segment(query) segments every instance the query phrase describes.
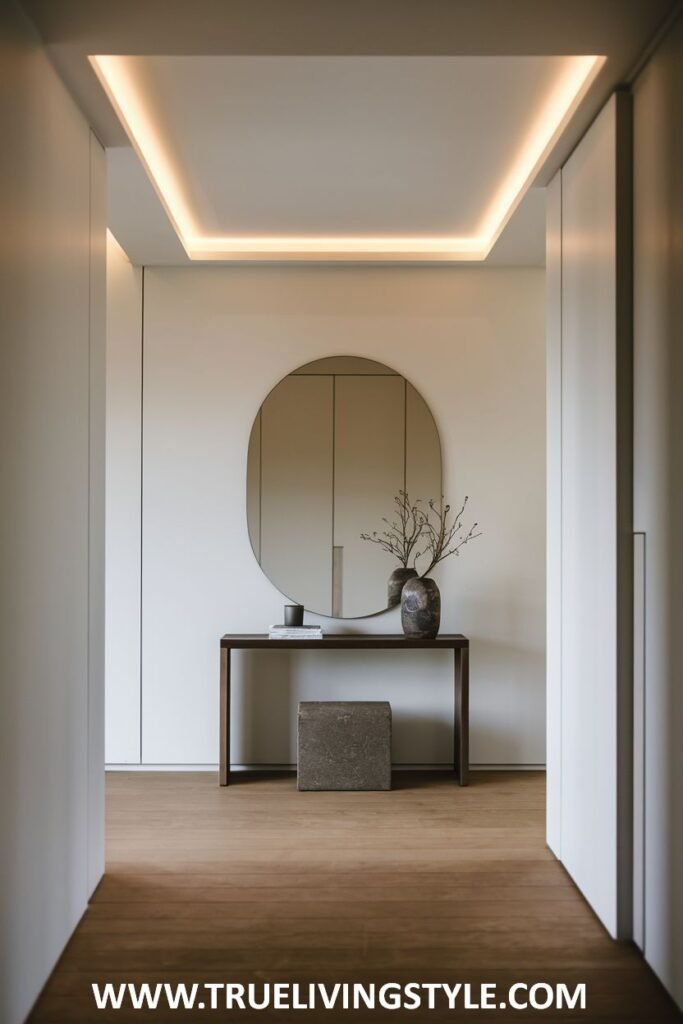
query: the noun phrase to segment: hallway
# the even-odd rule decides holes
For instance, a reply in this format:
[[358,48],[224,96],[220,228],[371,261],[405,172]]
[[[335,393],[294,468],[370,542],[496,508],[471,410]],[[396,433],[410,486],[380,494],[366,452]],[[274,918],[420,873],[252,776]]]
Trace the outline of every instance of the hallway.
[[[544,774],[533,772],[477,772],[470,788],[456,788],[448,774],[395,773],[392,793],[298,793],[293,775],[242,774],[228,790],[221,790],[209,773],[110,773],[107,778],[107,867],[104,879],[30,1018],[32,1024],[70,1024],[85,1021],[211,1019],[211,1013],[158,1008],[154,1013],[131,1009],[96,1011],[90,983],[225,982],[354,982],[497,982],[499,995],[515,982],[587,984],[587,1011],[489,1011],[486,1018],[580,1020],[665,1024],[681,1016],[633,948],[612,942],[544,841]],[[449,1012],[445,998],[434,1011],[375,1011],[380,1018],[417,1020],[476,1019],[476,1012]],[[292,1019],[292,1010],[223,1011],[225,1019]],[[293,1015],[306,1020],[364,1019],[363,1011],[317,1011]]]

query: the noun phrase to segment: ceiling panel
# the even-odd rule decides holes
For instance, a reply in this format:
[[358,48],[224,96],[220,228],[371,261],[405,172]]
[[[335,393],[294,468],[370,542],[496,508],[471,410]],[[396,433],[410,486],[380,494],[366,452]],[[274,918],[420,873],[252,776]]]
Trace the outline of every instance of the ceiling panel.
[[115,0],[21,0],[44,40],[57,67],[106,146],[125,144],[125,134],[100,90],[87,58],[91,54],[166,55],[420,55],[424,56],[485,55],[495,56],[598,53],[608,57],[583,110],[554,152],[544,173],[544,183],[566,156],[611,91],[631,70],[660,27],[681,0],[574,0],[570,3],[544,0],[286,0]]
[[[444,243],[410,253],[396,245],[395,258],[449,259],[453,232],[475,232],[496,185],[495,171],[509,165],[540,102],[552,89],[553,77],[574,54],[604,54],[604,63],[516,196],[526,195],[488,254],[488,262],[537,262],[541,251],[542,192],[525,191],[533,183],[544,185],[572,148],[613,87],[627,80],[676,6],[676,0],[587,0],[549,6],[546,0],[367,0],[354,4],[330,0],[182,0],[59,0],[20,0],[35,21],[55,63],[106,146],[125,144],[126,133],[87,59],[94,54],[118,54],[131,72],[183,199],[185,222],[206,246],[187,246],[188,233],[170,228],[177,223],[158,181],[153,189],[129,149],[112,152],[111,216],[145,262],[154,252],[166,262],[200,258],[278,258],[277,245],[264,253],[258,250],[262,236],[291,241],[294,231],[305,240],[333,233],[350,243],[348,253],[323,246],[293,258],[356,258],[352,233],[361,240],[371,234]],[[254,243],[236,252],[221,251],[234,237]],[[363,258],[382,258],[376,248]],[[467,247],[457,258],[471,259]]]
[[158,131],[200,235],[261,236],[281,235],[422,236],[467,236],[481,234],[489,205],[505,175],[532,132],[539,109],[565,74],[569,58],[215,57],[126,58],[127,73]]
[[[108,172],[108,225],[133,263],[140,265],[190,265],[190,260],[183,249],[141,164],[131,147],[116,147],[107,150]],[[530,188],[486,260],[486,266],[543,266],[545,261],[545,188]]]
[[91,60],[183,247],[191,259],[484,260],[536,176],[543,159],[580,104],[603,61],[601,56],[541,57],[139,57],[97,55]]

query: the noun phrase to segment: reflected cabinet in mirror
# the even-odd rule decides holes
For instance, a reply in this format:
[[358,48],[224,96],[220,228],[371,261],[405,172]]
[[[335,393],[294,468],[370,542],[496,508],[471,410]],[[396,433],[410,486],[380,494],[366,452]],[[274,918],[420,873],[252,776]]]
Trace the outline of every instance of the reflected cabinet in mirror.
[[395,497],[401,490],[425,501],[441,496],[441,452],[437,428],[425,401],[404,377],[380,363],[358,357],[333,357],[310,362],[285,377],[268,395],[256,417],[249,442],[247,492],[248,527],[254,553],[265,574],[284,595],[320,615],[349,618],[367,616],[388,608],[387,583],[398,562],[376,545],[362,541],[361,534],[383,529],[383,518],[393,519]]

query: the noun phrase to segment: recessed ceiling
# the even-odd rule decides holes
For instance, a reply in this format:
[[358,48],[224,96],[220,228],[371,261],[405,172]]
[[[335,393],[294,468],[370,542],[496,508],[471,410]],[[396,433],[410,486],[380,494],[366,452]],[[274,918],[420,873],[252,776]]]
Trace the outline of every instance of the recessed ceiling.
[[[173,229],[166,213],[137,156],[130,146],[107,148],[108,226],[132,262],[137,265],[158,266],[190,265],[190,261]],[[485,261],[486,266],[513,266],[542,267],[545,263],[545,188],[530,188]]]
[[602,60],[596,57],[99,57],[92,62],[190,259],[305,258],[484,259],[534,179],[537,171],[598,71]]
[[[603,54],[606,58],[588,92],[540,166],[534,184],[543,187],[562,164],[614,88],[628,82],[680,0],[581,0],[549,4],[547,0],[367,0],[346,4],[336,0],[148,0],[21,0],[37,27],[53,61],[105,147],[125,147],[129,139],[88,58],[92,54],[113,54],[136,57],[291,58],[417,58],[486,57],[540,59],[586,54]],[[278,167],[269,145],[243,198],[236,187],[254,165],[256,141],[247,139],[251,153],[236,156],[228,135],[218,123],[213,138],[221,151],[212,156],[215,171],[225,165],[236,186],[215,199],[218,184],[184,179],[183,167],[172,164],[180,186],[187,189],[188,213],[198,229],[224,232],[247,229],[252,250],[235,257],[279,259],[278,252],[258,253],[258,232],[275,230],[264,222],[266,209],[284,227],[295,223],[297,232],[331,230],[317,225],[326,183],[316,180],[299,220],[295,215],[296,183],[302,195],[305,174],[278,186],[261,204],[251,193],[267,161]],[[137,249],[142,262],[190,262],[160,198],[131,153],[119,148],[110,151],[110,208],[130,252]],[[423,171],[422,182],[433,183],[434,195],[418,196],[409,191],[405,204],[400,203],[400,168],[391,168],[386,189],[377,184],[387,170],[371,160],[376,139],[364,137],[346,150],[368,148],[367,166],[377,176],[369,181],[377,200],[371,211],[378,229],[383,217],[394,242],[416,226],[421,233],[442,213],[453,216],[448,226],[436,224],[434,238],[442,239],[457,215],[458,189],[447,198],[439,188],[447,169],[445,160],[425,171],[428,130],[433,121],[431,111],[414,130],[421,145],[405,159],[404,167]],[[529,251],[542,249],[542,190],[530,188],[490,252],[486,262],[529,262]],[[352,186],[364,163],[360,158],[342,180],[338,206],[327,205],[328,224],[358,223],[359,211],[370,204]],[[456,145],[456,159],[469,152],[469,139],[461,135],[458,150],[451,132],[440,141],[437,157]],[[204,131],[205,108],[199,103],[188,109],[184,127]],[[489,172],[472,164],[465,167],[476,192],[477,175]],[[296,168],[293,137],[281,153]],[[416,253],[414,258],[451,258],[443,253]],[[364,100],[359,105],[360,122],[368,121]],[[391,118],[378,129],[381,137],[390,129]],[[439,95],[435,106],[441,110],[446,101]],[[390,258],[410,258],[396,250]],[[326,254],[314,251],[311,258],[324,259]],[[178,154],[186,137],[181,128]],[[178,129],[170,126],[168,143]],[[277,235],[278,245],[289,236]],[[233,123],[239,128],[239,109]],[[252,108],[257,97],[247,97]]]

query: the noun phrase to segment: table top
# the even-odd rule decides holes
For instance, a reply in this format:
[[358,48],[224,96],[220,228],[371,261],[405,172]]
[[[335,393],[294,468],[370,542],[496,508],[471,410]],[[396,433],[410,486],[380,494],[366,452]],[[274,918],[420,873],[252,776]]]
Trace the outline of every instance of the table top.
[[416,639],[400,634],[326,634],[320,639],[309,639],[304,637],[295,639],[269,639],[268,634],[226,634],[221,639],[220,644],[221,648],[236,649],[283,649],[360,650],[385,649],[397,650],[414,649],[441,650],[463,649],[469,647],[469,639],[461,634],[441,634],[433,639]]

